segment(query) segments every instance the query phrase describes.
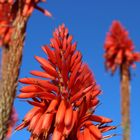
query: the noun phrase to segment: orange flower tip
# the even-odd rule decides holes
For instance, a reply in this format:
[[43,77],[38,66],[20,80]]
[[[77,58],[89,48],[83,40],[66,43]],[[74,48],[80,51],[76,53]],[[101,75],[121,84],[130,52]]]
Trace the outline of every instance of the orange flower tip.
[[25,81],[28,81],[28,78],[22,78],[18,80],[20,83],[25,83]]
[[[22,95],[24,95],[24,93],[20,93],[20,94],[15,97],[18,98],[26,98]],[[22,101],[23,101],[23,100],[22,99]]]
[[34,56],[34,58],[38,61],[39,61],[41,57],[37,56]]
[[117,134],[110,134],[112,135],[103,136],[103,138],[101,139],[105,140],[109,139],[115,136],[117,136]]
[[19,98],[23,98],[21,99],[28,98],[32,98],[36,96],[36,94],[34,92],[30,93],[25,93],[21,91],[21,93],[15,97]]
[[110,123],[114,121],[108,118],[106,118],[102,120],[102,123]]
[[104,127],[100,127],[100,131],[103,133],[104,133],[108,131],[113,130],[117,128],[116,126],[102,126]]
[[60,28],[63,28],[64,30],[65,26],[65,22],[64,24],[63,22]]
[[44,45],[41,47],[43,51],[46,51],[45,48],[46,45]]
[[41,65],[45,66],[47,65],[45,65],[46,61],[44,58],[37,56],[35,56],[35,58]]
[[84,94],[85,93],[89,91],[93,88],[93,85],[90,86],[83,90]]
[[91,118],[90,119],[96,122],[105,123],[111,123],[113,121],[111,119],[101,116],[93,115],[89,117]]
[[42,8],[37,5],[35,5],[35,8],[46,15],[46,16],[51,17],[52,17],[52,14],[47,10],[42,9]]
[[44,10],[44,14],[49,17],[52,17],[52,15],[48,10]]
[[27,123],[23,122],[22,123],[14,129],[17,131],[18,131],[22,129],[28,125]]

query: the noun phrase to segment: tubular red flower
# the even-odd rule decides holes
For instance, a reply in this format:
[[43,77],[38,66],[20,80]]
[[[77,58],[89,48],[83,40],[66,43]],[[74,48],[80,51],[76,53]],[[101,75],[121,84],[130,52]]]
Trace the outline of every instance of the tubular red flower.
[[[20,98],[30,98],[34,101],[27,100],[28,103],[34,106],[32,110],[28,112],[24,119],[21,127],[17,128],[17,130],[21,129],[24,127],[28,126],[28,129],[31,133],[31,139],[46,140],[51,134],[53,140],[63,140],[67,139],[72,140],[74,139],[81,140],[81,137],[85,137],[87,135],[96,139],[101,140],[102,134],[99,126],[113,121],[101,116],[97,116],[93,115],[97,105],[99,103],[98,96],[101,92],[101,91],[94,78],[92,73],[86,64],[82,63],[82,56],[80,52],[76,50],[76,43],[72,43],[72,35],[69,35],[68,30],[63,24],[56,29],[51,40],[51,43],[42,47],[43,50],[47,56],[47,60],[41,57],[35,56],[36,59],[39,63],[44,72],[38,71],[31,71],[31,75],[38,76],[44,78],[44,80],[37,78],[23,78],[18,81],[22,83],[28,85],[20,89],[21,93],[17,96]],[[107,130],[111,130],[111,126],[110,128]],[[98,126],[95,124],[98,123]],[[93,120],[95,123],[94,125]]]
[[139,61],[140,61],[140,53],[134,52],[134,45],[132,41],[129,37],[128,35],[128,31],[119,23],[121,22],[115,21],[112,24],[112,25],[109,32],[107,34],[104,47],[105,51],[105,56],[104,54],[105,60],[105,65],[107,69],[112,71],[112,73],[114,73],[118,66],[119,66],[124,63],[128,65],[129,66],[134,66],[134,62]]

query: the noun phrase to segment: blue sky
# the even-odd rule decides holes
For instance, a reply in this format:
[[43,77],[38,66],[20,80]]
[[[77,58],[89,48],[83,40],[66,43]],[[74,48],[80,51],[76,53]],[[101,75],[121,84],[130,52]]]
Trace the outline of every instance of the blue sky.
[[[106,1],[100,0],[48,0],[47,3],[40,4],[41,6],[51,11],[53,15],[53,19],[46,17],[41,13],[37,11],[34,12],[28,23],[24,50],[23,57],[22,65],[20,73],[20,77],[30,77],[29,71],[38,69],[39,65],[34,58],[35,55],[41,56],[45,56],[42,50],[41,51],[41,46],[49,43],[49,40],[52,36],[52,31],[60,24],[64,23],[69,29],[70,33],[74,36],[74,40],[78,42],[78,49],[82,52],[83,56],[83,60],[89,65],[93,72],[98,83],[102,89],[103,93],[100,97],[101,105],[97,109],[96,114],[97,114],[112,118],[114,120],[113,124],[118,126],[121,122],[120,107],[120,85],[119,72],[117,71],[114,76],[111,76],[110,73],[107,73],[104,68],[103,47],[105,36],[113,20],[118,20],[129,30],[130,36],[133,40],[136,47],[136,50],[140,51],[140,17],[139,19],[140,7],[139,9],[140,1],[138,0],[104,0]],[[139,136],[140,112],[139,105],[140,107],[140,85],[139,87],[140,79],[140,64],[138,64],[136,70],[131,71],[132,76],[131,87],[131,140],[139,140]],[[19,115],[19,119],[18,123],[20,123],[24,116],[31,107],[31,106],[24,102],[22,102],[18,99],[15,99],[15,105],[16,109]],[[11,140],[29,140],[29,133],[24,129],[23,131],[17,132],[13,134]],[[120,127],[111,133],[121,134],[121,127]],[[113,140],[122,140],[121,135],[111,139]],[[21,84],[18,84],[18,90],[21,86]]]

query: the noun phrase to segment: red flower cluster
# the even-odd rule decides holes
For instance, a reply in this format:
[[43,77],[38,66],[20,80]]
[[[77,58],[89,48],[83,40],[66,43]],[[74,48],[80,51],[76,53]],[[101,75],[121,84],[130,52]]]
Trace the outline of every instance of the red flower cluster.
[[12,111],[8,124],[8,129],[6,137],[9,139],[12,133],[12,131],[15,126],[15,125],[18,120],[18,116],[14,108],[13,107]]
[[12,27],[11,29],[13,17],[11,14],[11,7],[12,5],[11,1],[7,2],[2,2],[4,1],[0,0],[0,45],[7,44],[9,42],[12,31]]
[[126,29],[124,29],[120,23],[121,22],[115,21],[112,24],[111,28],[108,34],[107,35],[104,47],[105,51],[105,55],[104,55],[106,60],[105,63],[107,69],[109,69],[114,73],[117,67],[124,63],[128,65],[128,66],[133,65],[134,67],[134,62],[139,61],[140,61],[140,53],[134,52],[134,46],[132,40],[128,37],[128,33]]
[[[6,45],[10,40],[13,29],[12,25],[14,18],[15,18],[18,11],[17,4],[18,4],[17,1],[11,0],[0,0],[0,46],[2,45]],[[39,2],[43,2],[40,0],[23,0],[22,5],[20,10],[22,10],[22,15],[27,17],[31,15],[34,9],[36,9],[42,12],[47,16],[52,16],[50,12],[47,10],[42,9],[42,8],[37,5]]]
[[76,50],[76,42],[72,43],[73,36],[68,34],[68,29],[62,24],[53,34],[53,38],[49,41],[51,41],[50,45],[47,45],[42,48],[45,53],[48,57],[48,59],[36,56],[35,58],[40,64],[43,71],[31,71],[32,75],[40,77],[41,78],[25,78],[18,80],[22,83],[28,85],[21,88],[18,97],[27,99],[31,98],[33,100],[27,100],[28,103],[34,106],[26,115],[23,120],[23,122],[15,129],[18,130],[23,129],[25,126],[31,133],[30,140],[46,140],[52,137],[52,140],[99,140],[110,137],[103,137],[101,133],[114,129],[116,127],[105,125],[113,121],[110,119],[102,116],[98,116],[93,114],[99,102],[98,96],[101,92],[92,74],[87,65],[82,62],[82,56],[80,52]]
[[46,15],[47,16],[51,17],[52,16],[50,12],[47,10],[45,10],[38,6],[38,3],[43,2],[45,2],[45,0],[23,0],[24,5],[23,8],[23,15],[26,16],[30,16],[32,13],[34,9],[36,9],[40,11]]

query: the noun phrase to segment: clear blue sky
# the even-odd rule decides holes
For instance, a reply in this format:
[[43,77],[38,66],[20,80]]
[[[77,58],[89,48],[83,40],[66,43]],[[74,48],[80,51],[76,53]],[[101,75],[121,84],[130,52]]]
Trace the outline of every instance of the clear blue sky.
[[[29,77],[29,71],[39,69],[39,64],[34,60],[34,55],[45,56],[40,47],[44,44],[48,44],[49,40],[52,36],[52,31],[60,24],[64,23],[69,29],[70,33],[74,35],[74,40],[78,42],[78,49],[82,52],[84,61],[87,62],[94,73],[97,82],[101,87],[103,93],[100,97],[101,105],[97,108],[96,114],[103,115],[111,118],[114,120],[113,124],[118,126],[121,122],[120,107],[120,87],[119,73],[117,72],[113,77],[108,73],[104,70],[104,65],[103,52],[104,54],[103,46],[105,38],[106,33],[113,20],[120,20],[123,25],[129,30],[130,36],[133,40],[136,46],[136,50],[140,50],[140,11],[140,0],[48,0],[46,4],[40,4],[44,7],[50,10],[53,14],[54,19],[50,19],[39,12],[35,11],[30,19],[28,24],[22,65],[20,73],[20,77]],[[136,70],[132,70],[131,93],[131,140],[139,140],[139,138],[140,112],[140,65],[139,63]],[[24,102],[19,101],[19,99],[15,99],[15,105],[16,109],[19,115],[19,124],[31,106]],[[29,133],[25,130],[18,132],[12,135],[12,140],[29,140]],[[111,133],[121,134],[121,127],[118,127],[119,128]],[[112,140],[121,140],[121,136],[117,136],[112,138]],[[19,83],[18,90],[21,86]]]

